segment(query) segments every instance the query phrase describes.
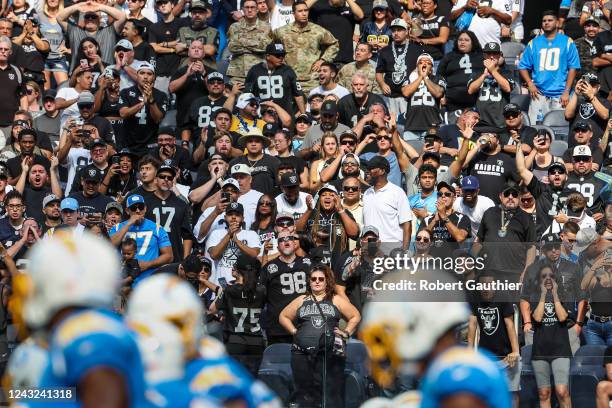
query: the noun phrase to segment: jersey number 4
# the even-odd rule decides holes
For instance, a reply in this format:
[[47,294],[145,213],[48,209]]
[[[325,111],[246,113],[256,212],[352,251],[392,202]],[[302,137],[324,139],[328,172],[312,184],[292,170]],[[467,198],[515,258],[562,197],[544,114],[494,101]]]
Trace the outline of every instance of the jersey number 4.
[[283,81],[282,76],[278,75],[271,76],[261,76],[257,78],[257,82],[259,90],[259,97],[262,99],[278,99],[283,98],[284,93],[283,88]]

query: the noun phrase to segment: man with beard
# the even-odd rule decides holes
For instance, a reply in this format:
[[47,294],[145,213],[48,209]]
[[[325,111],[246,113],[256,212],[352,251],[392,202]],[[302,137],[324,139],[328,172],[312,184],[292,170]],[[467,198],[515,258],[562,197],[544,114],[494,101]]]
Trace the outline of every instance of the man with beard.
[[592,73],[586,73],[576,83],[575,90],[565,108],[565,118],[570,124],[570,133],[568,137],[570,147],[574,146],[573,130],[577,123],[586,121],[592,128],[594,139],[598,141],[606,128],[609,117],[609,113],[611,106],[610,102],[600,94],[600,80],[596,74]]
[[[208,3],[199,0],[195,0],[190,7],[190,21],[189,26],[184,26],[179,29],[175,49],[178,55],[184,56],[192,41],[198,40],[202,42],[203,46],[204,56],[203,60],[205,65],[212,70],[216,70],[216,62],[215,60],[219,44],[219,34],[215,28],[207,26],[207,19],[210,14],[210,8]],[[180,65],[185,65],[187,61],[187,57],[183,57]]]
[[321,107],[320,113],[321,113],[320,123],[316,125],[311,126],[306,134],[300,150],[297,155],[304,160],[310,160],[320,149],[320,142],[324,133],[328,131],[334,133],[338,139],[338,137],[345,132],[350,130],[350,128],[338,122],[339,117],[337,104],[333,101],[325,101]]
[[476,256],[485,258],[485,268],[493,273],[496,279],[503,281],[507,279],[510,283],[516,283],[522,280],[526,268],[534,262],[536,254],[535,244],[536,240],[536,233],[535,226],[530,216],[518,207],[520,191],[516,183],[510,181],[503,186],[499,196],[499,201],[501,205],[489,208],[484,214],[475,240],[472,247],[472,253]]
[[42,155],[34,154],[34,148],[35,148],[38,135],[34,129],[26,128],[20,131],[18,135],[18,141],[20,148],[20,154],[17,156],[10,159],[6,163],[9,175],[9,184],[14,185],[16,184],[22,172],[22,163],[27,162],[30,166],[33,164],[40,164],[46,169],[50,168],[50,163],[48,159]]
[[370,61],[372,58],[372,45],[368,43],[358,43],[355,48],[354,55],[354,61],[344,65],[338,73],[337,80],[339,84],[348,89],[351,85],[352,79],[355,73],[363,73],[368,82],[368,90],[376,94],[382,93],[376,79],[376,65]]
[[591,150],[588,146],[584,145],[574,146],[573,153],[573,171],[568,172],[567,185],[568,189],[581,193],[587,201],[587,205],[588,209],[587,214],[591,216],[598,223],[604,218],[604,205],[602,193],[608,185],[604,178],[597,177],[600,173],[593,172],[593,160]]
[[468,217],[471,223],[471,238],[475,238],[478,230],[479,230],[482,218],[486,210],[495,206],[494,202],[486,196],[479,195],[479,183],[478,178],[471,176],[466,176],[461,179],[461,197],[457,198],[453,204],[453,209],[458,212]]
[[79,96],[77,105],[79,113],[85,124],[92,125],[97,129],[99,137],[103,139],[107,144],[114,145],[116,142],[113,128],[109,120],[95,113],[94,108],[95,97],[88,91],[84,91]]
[[594,138],[593,127],[588,121],[582,120],[575,122],[574,126],[572,127],[573,135],[569,143],[573,147],[569,147],[564,153],[562,157],[566,165],[566,169],[570,172],[573,170],[572,157],[574,147],[579,146],[588,146],[592,154],[592,168],[594,171],[599,169],[603,161],[603,153],[598,143],[598,139]]
[[49,230],[58,226],[61,224],[62,220],[61,221],[60,204],[61,200],[57,196],[53,194],[49,194],[43,199],[42,204],[42,210],[44,217],[41,230],[42,234],[46,234]]
[[6,249],[7,254],[13,258],[18,269],[22,270],[27,268],[27,260],[25,256],[29,249],[39,241],[41,237],[41,229],[39,223],[33,218],[26,218],[23,222],[21,230],[19,231],[20,239],[17,241],[10,247]]
[[305,113],[306,111],[303,92],[297,78],[295,71],[284,62],[286,53],[283,43],[269,43],[266,48],[265,61],[252,66],[247,74],[245,82],[245,91],[252,93],[262,101],[266,101],[270,100],[281,106],[284,110],[293,115],[296,113],[295,105],[300,113]]
[[312,196],[305,192],[300,191],[299,187],[300,183],[299,176],[293,172],[282,174],[280,182],[282,193],[275,198],[277,206],[277,213],[288,213],[292,215],[296,222],[308,209],[308,202],[312,202]]
[[187,256],[180,262],[171,263],[163,266],[157,269],[153,272],[154,274],[163,273],[168,273],[179,276],[187,281],[195,290],[199,290],[199,275],[203,268],[203,263],[196,254],[192,254]]
[[191,211],[188,205],[182,200],[177,197],[172,191],[173,186],[177,176],[177,173],[174,167],[166,165],[159,166],[156,176],[156,183],[157,187],[153,195],[149,196],[146,201],[147,207],[147,212],[144,216],[162,226],[168,235],[171,243],[174,260],[179,261],[190,254],[193,243],[193,237],[191,233]]
[[499,141],[499,135],[500,129],[483,122],[479,122],[473,129],[478,135],[478,142],[479,150],[474,149],[468,156],[468,151],[473,132],[464,132],[464,139],[456,161],[451,164],[450,171],[453,177],[458,177],[462,168],[466,166],[466,171],[468,175],[476,176],[479,180],[479,184],[483,195],[488,197],[495,202],[499,202],[499,194],[504,185],[511,180],[518,181],[519,177],[516,171],[516,166],[512,157],[506,153],[502,151]]
[[[251,93],[242,93],[236,101],[235,107],[239,111],[233,116],[229,131],[244,135],[248,134],[252,128],[257,128],[261,131],[266,122],[258,118],[259,100]],[[238,86],[235,85],[232,90],[228,99],[224,104],[224,108],[231,110],[236,96],[239,91]]]
[[173,258],[171,244],[167,233],[161,226],[145,218],[146,210],[146,205],[142,196],[134,194],[129,196],[126,201],[126,211],[129,215],[129,219],[116,225],[112,229],[109,234],[111,242],[115,247],[119,247],[125,237],[133,238],[137,244],[136,258],[142,273],[133,281],[136,283],[152,274],[155,269],[161,266],[172,262]]
[[280,256],[264,265],[260,274],[260,283],[266,287],[266,304],[262,318],[262,325],[267,335],[268,345],[279,343],[292,343],[292,338],[278,322],[278,315],[289,303],[302,294],[306,293],[311,263],[310,258],[297,256],[295,252],[297,247],[297,236],[292,232],[283,231],[278,234],[278,248]]
[[120,91],[120,115],[124,119],[125,133],[125,147],[127,147],[138,156],[142,156],[146,151],[155,141],[156,131],[164,116],[167,109],[167,98],[165,94],[153,87],[155,79],[154,67],[145,61],[139,64],[137,71],[137,85]]
[[[222,74],[218,72],[212,72],[206,76],[206,86],[208,94],[193,101],[189,109],[189,113],[186,119],[185,128],[181,136],[182,141],[191,140],[195,147],[198,144],[204,131],[210,131],[208,127],[214,123],[215,113],[222,108],[227,99],[223,93],[225,87],[224,78]],[[218,130],[229,130],[229,121],[226,128]]]
[[[90,150],[85,147],[83,143],[83,137],[76,132],[73,134],[77,137],[67,137],[66,143],[67,147],[70,143],[70,149],[68,153],[67,160],[70,165],[74,164],[75,172],[71,178],[70,166],[68,179],[69,183],[66,188],[65,195],[69,195],[72,192],[80,191],[82,189],[81,180],[84,174],[91,169],[95,167],[101,174],[103,178],[110,167],[108,160],[109,156],[108,145],[101,139],[94,139],[89,146]],[[60,149],[58,152],[58,158],[61,158],[63,154],[62,144],[60,144]],[[71,144],[68,140],[72,140]],[[87,163],[91,160],[90,164]]]
[[361,72],[355,72],[351,78],[350,87],[351,85],[351,93],[343,97],[338,101],[339,121],[340,123],[350,127],[354,127],[362,117],[368,113],[371,106],[375,104],[379,104],[384,106],[384,101],[379,95],[367,90],[371,85],[367,75]]
[[179,183],[184,184],[188,184],[185,179],[191,177],[190,174],[187,174],[192,167],[188,147],[177,145],[176,135],[174,129],[171,127],[160,127],[157,133],[157,147],[149,151],[149,154],[163,162],[167,160],[171,160],[182,170],[179,176]]
[[523,114],[519,106],[513,103],[504,105],[503,112],[506,133],[505,131],[500,140],[502,144],[502,148],[504,152],[514,155],[516,152],[516,141],[517,139],[521,141],[521,145],[524,154],[528,154],[534,146],[534,139],[537,134],[537,130],[533,127],[524,125]]
[[219,154],[229,161],[233,157],[240,157],[244,152],[236,147],[241,134],[229,130],[232,122],[232,114],[230,110],[221,106],[213,115],[213,121],[207,128],[203,128],[199,135],[199,144],[196,139],[197,148],[196,146],[193,152],[193,163],[196,165],[202,163],[206,157],[210,155],[209,150],[211,147],[215,149],[212,154]]
[[589,16],[585,21],[583,26],[584,32],[584,36],[575,40],[575,44],[580,58],[581,74],[592,73],[596,74],[596,70],[593,66],[593,60],[596,54],[596,50],[594,42],[600,30],[600,25],[601,21],[597,18],[593,16]]
[[71,193],[69,197],[76,199],[79,204],[79,210],[82,216],[87,217],[95,213],[103,214],[106,208],[106,205],[113,200],[106,196],[99,193],[99,188],[102,176],[100,171],[95,168],[89,168],[81,179],[82,191]]
[[334,63],[328,62],[323,62],[319,69],[318,75],[319,86],[310,91],[309,95],[316,94],[320,94],[324,96],[330,95],[335,95],[339,100],[350,93],[345,87],[337,84],[336,79],[338,70]]
[[[26,211],[29,216],[34,218],[39,222],[43,222],[43,208],[42,204],[44,197],[51,193],[61,198],[62,192],[61,187],[57,175],[58,159],[53,156],[49,173],[41,164],[33,164],[30,166],[26,158],[22,165],[22,173],[14,189],[22,194],[26,207]],[[47,185],[50,180],[50,187]]]
[[237,157],[230,162],[230,168],[240,164],[248,166],[252,180],[252,188],[264,194],[271,194],[275,187],[279,162],[278,158],[271,156],[264,152],[264,147],[270,146],[270,140],[262,134],[260,128],[251,128],[248,133],[241,137],[239,141],[239,146],[246,149],[247,153],[245,156]]
[[536,228],[538,236],[541,236],[544,231],[552,224],[554,219],[564,210],[566,198],[573,191],[566,187],[567,177],[566,169],[563,163],[555,162],[551,164],[547,170],[548,178],[548,184],[545,184],[538,180],[531,171],[527,169],[523,152],[519,147],[522,145],[520,139],[517,144],[516,165],[519,174],[524,184],[536,200],[536,215],[538,222]]

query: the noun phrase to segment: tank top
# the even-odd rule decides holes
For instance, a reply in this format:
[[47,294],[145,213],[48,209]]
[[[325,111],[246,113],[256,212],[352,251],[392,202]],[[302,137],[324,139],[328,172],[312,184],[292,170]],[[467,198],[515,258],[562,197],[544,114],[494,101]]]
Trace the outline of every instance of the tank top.
[[[298,309],[296,314],[297,320],[297,332],[295,336],[295,343],[302,348],[318,348],[324,345],[324,335],[326,331],[330,332],[338,325],[340,318],[340,312],[331,300],[325,300],[318,302],[318,306],[312,298],[309,296],[304,299],[302,304]],[[332,343],[327,346],[331,347]]]
[[532,168],[531,170],[533,174],[540,182],[544,182],[544,178],[548,176],[548,169],[552,163],[557,162],[561,162],[562,160],[561,158],[556,156],[552,156],[552,159],[550,163],[546,166],[539,166],[537,162],[534,160],[532,164]]
[[606,287],[602,286],[601,282],[599,277],[597,277],[597,282],[591,290],[589,303],[591,308],[591,312],[596,315],[601,317],[612,316],[612,304],[609,299],[612,299],[612,287]]

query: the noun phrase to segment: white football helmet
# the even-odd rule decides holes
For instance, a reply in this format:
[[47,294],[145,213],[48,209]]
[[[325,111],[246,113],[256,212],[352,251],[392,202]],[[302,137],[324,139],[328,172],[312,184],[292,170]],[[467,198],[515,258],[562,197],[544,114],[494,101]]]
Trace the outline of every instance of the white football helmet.
[[65,307],[82,306],[110,308],[119,288],[121,272],[120,264],[117,250],[108,242],[89,233],[85,233],[76,240],[71,232],[58,231],[53,236],[34,245],[28,254],[29,261],[27,271],[13,278],[14,293],[11,310],[18,320],[22,317],[31,328],[40,328],[47,324],[56,313]]
[[127,323],[132,329],[138,333],[137,339],[139,348],[145,368],[145,376],[148,384],[152,384],[181,379],[184,374],[184,353],[182,337],[177,327],[170,323],[165,321],[149,319],[145,321],[138,321],[128,320]]
[[3,380],[3,386],[5,389],[18,388],[37,388],[41,386],[41,379],[49,363],[49,351],[31,337],[28,337],[26,340],[19,344],[11,354],[6,369]]
[[463,302],[387,302],[374,300],[366,304],[361,325],[361,337],[369,351],[372,375],[375,380],[384,387],[390,386],[401,371],[403,366],[423,359],[429,354],[440,337],[452,328],[468,321],[469,311],[467,304]]
[[126,319],[134,321],[162,320],[173,324],[179,329],[183,342],[183,346],[187,357],[193,357],[197,355],[199,342],[204,335],[204,326],[203,322],[204,310],[203,304],[190,284],[176,276],[168,274],[156,274],[140,282],[133,291],[128,300]]

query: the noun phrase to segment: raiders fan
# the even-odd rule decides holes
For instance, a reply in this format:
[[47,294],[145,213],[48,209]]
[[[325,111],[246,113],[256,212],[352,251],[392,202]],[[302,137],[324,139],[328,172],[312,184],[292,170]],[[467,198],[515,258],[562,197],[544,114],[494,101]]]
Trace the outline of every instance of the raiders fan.
[[586,199],[589,214],[598,222],[604,217],[604,208],[603,199],[601,195],[602,190],[607,187],[607,183],[601,178],[597,178],[597,173],[592,171],[592,155],[590,147],[585,145],[574,146],[573,153],[573,171],[569,173],[567,183],[567,188],[581,193]]
[[[470,143],[463,143],[459,152],[457,159],[450,165],[450,170],[453,177],[458,177],[462,167],[466,166],[468,175],[476,176],[479,180],[480,188],[480,194],[485,196],[499,204],[499,194],[505,183],[509,180],[518,181],[519,178],[516,169],[515,160],[509,155],[501,150],[499,138],[500,128],[492,126],[485,122],[479,122],[473,127],[474,133],[478,135],[477,148],[476,154],[468,153]],[[464,132],[464,137],[469,140],[474,136],[468,132]],[[463,164],[467,161],[466,165]]]
[[179,262],[192,251],[193,237],[191,231],[191,209],[184,201],[178,198],[172,190],[176,179],[177,173],[176,168],[165,163],[157,171],[155,183],[156,183],[156,189],[154,193],[146,198],[146,205],[147,209],[146,218],[152,220],[163,228],[168,234],[172,247],[174,261]]
[[191,104],[190,110],[187,121],[187,124],[192,130],[191,140],[195,143],[201,135],[203,129],[208,129],[208,126],[215,127],[214,121],[214,114],[218,109],[222,108],[227,99],[223,92],[225,88],[224,78],[222,74],[218,72],[211,72],[206,78],[206,85],[208,90],[208,94],[197,99]]
[[603,132],[606,127],[609,116],[609,111],[612,106],[608,100],[600,93],[600,81],[596,73],[586,73],[576,82],[575,91],[570,98],[565,110],[565,117],[570,123],[570,133],[568,137],[569,146],[572,147],[577,144],[573,137],[574,131],[574,126],[580,121],[588,121],[593,132],[593,139],[599,140],[602,136]]
[[268,345],[279,343],[292,343],[292,338],[278,322],[278,315],[290,302],[300,295],[306,293],[311,263],[309,258],[297,256],[295,252],[297,245],[297,236],[291,232],[283,231],[278,234],[278,249],[281,255],[265,265],[260,274],[260,283],[266,287],[266,303],[264,319]]
[[565,166],[562,162],[555,162],[550,165],[547,171],[549,184],[542,183],[526,166],[524,155],[521,148],[521,140],[517,142],[516,163],[517,170],[524,184],[536,200],[536,217],[539,221],[536,227],[538,236],[542,236],[543,232],[552,224],[554,219],[563,209],[568,196],[573,191],[566,187],[567,177]]
[[125,145],[129,146],[133,153],[142,156],[152,144],[156,143],[157,130],[159,124],[163,118],[167,109],[167,95],[153,87],[155,80],[154,67],[147,62],[143,62],[138,65],[137,74],[137,85],[125,89],[120,92],[120,114],[124,121],[124,127]]
[[440,100],[444,95],[446,83],[443,78],[433,74],[433,67],[434,59],[428,54],[421,54],[417,59],[417,68],[410,73],[409,77],[402,87],[402,93],[409,101],[409,108],[406,113],[406,121],[405,130],[411,133],[413,137],[408,136],[408,139],[419,139],[421,134],[433,125],[437,125],[441,123],[440,110]]
[[294,101],[300,113],[306,113],[304,97],[301,87],[297,80],[297,76],[294,70],[284,62],[286,52],[282,43],[271,43],[266,48],[265,62],[252,66],[248,72],[245,81],[245,88],[244,92],[250,92],[262,101],[266,101],[271,100],[276,103],[289,113],[295,115]]
[[484,54],[484,70],[476,72],[471,76],[468,85],[468,94],[474,94],[478,93],[478,98],[476,103],[476,107],[480,115],[481,120],[488,122],[497,126],[505,126],[504,114],[504,106],[509,103],[510,97],[510,93],[514,85],[514,81],[508,71],[503,68],[503,62],[500,44],[495,42],[491,42],[486,44],[483,50]]

